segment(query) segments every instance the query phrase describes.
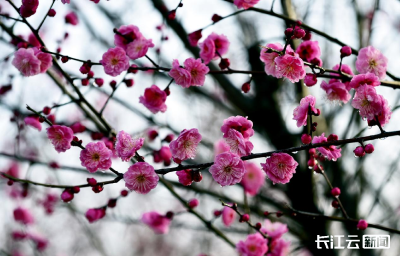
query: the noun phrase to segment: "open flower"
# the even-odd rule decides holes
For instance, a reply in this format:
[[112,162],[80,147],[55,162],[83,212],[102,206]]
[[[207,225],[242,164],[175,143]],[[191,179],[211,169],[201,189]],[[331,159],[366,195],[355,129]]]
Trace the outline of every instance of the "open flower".
[[71,143],[73,139],[73,132],[71,128],[64,126],[58,125],[54,125],[52,126],[47,128],[47,135],[57,152],[64,152],[69,149],[71,148]]
[[296,50],[296,52],[302,60],[309,62],[315,58],[320,58],[321,55],[321,51],[318,44],[318,41],[303,41],[298,47]]
[[246,161],[245,163],[244,161],[246,172],[243,177],[241,183],[246,193],[253,196],[256,195],[265,182],[265,174],[261,169],[258,164],[251,162]]
[[315,113],[318,111],[315,107],[316,100],[314,96],[310,95],[309,95],[300,100],[300,105],[294,109],[293,116],[293,120],[297,120],[297,127],[305,126],[307,125],[307,121],[309,105],[311,107],[311,111]]
[[126,55],[125,51],[121,48],[120,47],[116,47],[114,48],[109,48],[107,52],[103,54],[102,59],[100,62],[103,65],[105,73],[109,75],[114,77],[120,74],[124,71],[128,70],[129,66],[129,59]]
[[167,109],[167,105],[165,104],[167,97],[166,93],[157,86],[153,84],[150,88],[146,88],[144,94],[144,96],[140,96],[139,101],[147,108],[153,113],[155,114],[159,112],[165,112]]
[[238,155],[230,152],[225,152],[216,156],[214,163],[209,169],[209,171],[212,175],[213,179],[219,184],[223,186],[233,185],[241,181],[243,176],[246,171],[244,167],[244,163],[243,162]]
[[105,170],[110,168],[112,164],[111,158],[112,154],[112,151],[108,148],[106,146],[104,142],[102,141],[98,141],[100,142],[91,142],[86,145],[86,148],[81,151],[80,155],[81,165],[87,168],[89,172],[93,173],[97,171],[99,169]]
[[240,156],[246,156],[250,154],[253,149],[253,144],[249,141],[244,139],[242,134],[236,130],[234,129],[229,129],[229,130],[224,136],[225,139],[230,148],[230,151]]
[[196,154],[196,149],[202,138],[201,134],[199,133],[197,129],[193,128],[195,129],[186,130],[186,129],[181,132],[177,139],[173,140],[170,144],[170,148],[172,153],[172,156],[175,162],[179,163],[185,160],[190,158],[194,158]]
[[228,136],[228,132],[231,128],[232,129],[236,130],[242,134],[244,139],[248,139],[252,136],[254,135],[254,130],[252,129],[253,125],[252,121],[248,120],[247,117],[237,116],[233,116],[228,118],[223,121],[223,125],[221,126],[221,130],[224,134],[224,138]]
[[121,157],[122,161],[129,161],[135,154],[143,145],[144,141],[144,138],[134,139],[127,133],[123,131],[120,131],[117,136],[117,139],[115,147],[118,156]]
[[203,63],[202,62],[200,58],[196,59],[192,58],[189,58],[185,60],[184,65],[186,70],[190,72],[191,78],[190,85],[193,86],[203,86],[205,81],[206,74],[209,72],[209,68]]
[[12,64],[21,72],[23,76],[32,76],[36,75],[40,73],[40,68],[41,62],[35,55],[33,48],[25,49],[26,48],[21,48],[15,52],[14,57]]
[[345,84],[341,82],[331,82],[327,83],[323,80],[320,86],[326,93],[328,100],[333,101],[342,102],[345,104],[348,102],[351,97],[351,96],[348,91]]
[[272,153],[271,157],[267,158],[266,163],[261,165],[263,169],[266,173],[269,179],[271,179],[273,183],[280,183],[284,184],[289,182],[295,172],[296,168],[298,164],[293,157],[288,154],[284,153]]
[[384,79],[386,75],[387,64],[388,60],[380,51],[376,49],[372,46],[367,46],[369,47],[362,48],[359,52],[356,62],[356,67],[357,71],[363,74],[368,73],[372,73],[376,75],[379,79]]
[[[336,161],[336,159],[340,158],[341,156],[341,148],[337,149],[336,146],[331,145],[331,146],[320,147],[316,148],[326,159]],[[322,133],[321,136],[314,136],[313,140],[312,141],[313,144],[319,143],[323,143],[327,142],[327,138],[324,135],[324,133]]]
[[357,89],[354,97],[352,102],[352,106],[357,109],[359,109],[359,113],[363,118],[372,119],[381,112],[382,108],[382,102],[374,87],[370,85],[362,85],[357,88]]
[[288,232],[288,230],[287,225],[280,222],[272,222],[268,219],[266,219],[262,228],[261,229],[262,232],[266,234],[272,239],[274,240],[279,238],[284,234]]
[[191,83],[191,75],[189,71],[182,67],[180,67],[179,62],[178,60],[174,59],[172,64],[172,68],[169,73],[169,77],[170,76],[174,79],[175,83],[183,87],[183,88],[187,88],[190,87]]
[[288,79],[293,83],[298,82],[299,80],[304,78],[306,74],[304,65],[303,60],[294,54],[288,54],[286,53],[285,55],[277,57],[275,59],[277,74],[278,77],[284,77]]
[[158,185],[159,178],[155,171],[153,167],[147,163],[143,162],[138,162],[133,165],[129,167],[128,171],[124,174],[125,186],[132,191],[142,194],[147,194]]
[[[225,35],[219,35],[215,33],[211,33],[202,43],[199,44],[200,50],[200,56],[203,60],[205,64],[208,64],[211,60],[215,58],[219,58],[219,55],[223,56],[226,52],[227,53],[229,46],[229,41]],[[219,54],[218,56],[217,51]]]
[[261,234],[257,233],[249,235],[248,235],[246,240],[244,241],[239,241],[239,242],[236,246],[237,251],[238,251],[240,256],[263,256],[268,250],[268,245],[267,247],[268,240],[264,238]]

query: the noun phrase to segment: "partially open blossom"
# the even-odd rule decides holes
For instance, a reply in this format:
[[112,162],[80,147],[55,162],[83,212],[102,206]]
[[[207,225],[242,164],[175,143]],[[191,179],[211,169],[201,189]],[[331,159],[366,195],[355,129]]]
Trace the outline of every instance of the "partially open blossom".
[[184,65],[186,70],[190,72],[191,78],[190,85],[193,86],[203,86],[205,81],[206,74],[209,72],[209,68],[204,64],[202,62],[200,58],[196,59],[192,58],[189,58],[185,60]]
[[214,156],[215,156],[221,153],[225,152],[230,151],[230,147],[229,146],[224,139],[221,139],[217,141],[214,144]]
[[286,53],[285,55],[276,57],[275,60],[277,71],[277,77],[284,77],[288,79],[293,83],[298,82],[299,80],[304,78],[306,74],[304,65],[303,60],[296,56],[296,54],[292,55],[293,54],[288,54]]
[[73,130],[74,134],[79,133],[81,133],[85,131],[86,129],[86,128],[81,122],[77,122],[73,124],[69,127]]
[[243,177],[241,183],[246,193],[253,196],[257,194],[262,186],[264,185],[265,181],[265,174],[261,169],[258,164],[251,162],[246,161],[244,163],[246,171],[246,172]]
[[21,48],[19,49],[14,54],[14,58],[12,62],[12,66],[13,65],[21,72],[23,76],[32,76],[36,75],[40,73],[40,68],[41,62],[36,56],[33,48],[25,49],[26,48]]
[[40,121],[39,123],[39,118],[30,116],[26,117],[24,119],[25,124],[34,128],[38,130],[39,131],[41,131],[42,127]]
[[188,33],[188,38],[190,45],[194,47],[198,45],[198,41],[202,38],[202,29],[195,31],[189,34]]
[[296,171],[298,164],[293,157],[288,154],[284,153],[273,153],[270,157],[266,159],[266,163],[261,165],[263,169],[266,173],[269,179],[274,183],[280,183],[284,184],[289,182],[293,175]]
[[240,156],[246,156],[250,154],[253,149],[253,145],[249,140],[245,140],[240,132],[234,129],[229,129],[227,133],[223,134],[226,141],[230,148],[230,151]]
[[[380,97],[381,103],[381,111],[377,115],[379,122],[382,127],[389,122],[390,118],[391,118],[392,112],[389,106],[387,100],[381,95],[377,95]],[[376,122],[376,118],[372,119],[367,119],[370,121],[375,120]]]
[[26,225],[34,223],[34,218],[30,211],[28,209],[21,207],[19,207],[15,209],[13,213],[15,221],[19,222]]
[[315,107],[316,100],[314,96],[310,95],[309,95],[300,100],[300,105],[294,109],[293,116],[293,120],[297,120],[297,127],[305,126],[307,125],[307,121],[309,106],[311,107],[311,111],[315,113],[318,111]]
[[71,143],[73,139],[73,132],[71,128],[65,126],[59,125],[54,125],[52,126],[47,128],[47,135],[57,152],[64,152],[69,149],[71,148]]
[[279,238],[284,234],[288,232],[288,230],[287,225],[280,222],[272,222],[268,219],[266,219],[262,228],[261,229],[262,232],[266,234],[272,239],[274,240]]
[[105,170],[110,168],[112,164],[111,158],[112,154],[112,151],[106,147],[105,143],[102,141],[98,141],[100,142],[91,142],[86,145],[86,148],[81,151],[80,154],[81,165],[87,168],[89,172],[93,173],[97,171],[98,169]]
[[214,180],[219,184],[223,186],[233,185],[241,181],[243,176],[246,171],[243,162],[238,155],[230,152],[225,152],[220,154],[215,157],[214,164],[209,168],[209,172],[211,173]]
[[[341,148],[336,148],[336,146],[331,145],[329,146],[320,147],[316,148],[326,159],[336,161],[336,159],[340,158],[341,156]],[[325,138],[324,133],[322,133],[321,136],[314,136],[313,140],[312,141],[313,144],[320,143],[324,143],[328,141],[326,137]]]
[[62,0],[60,1],[64,4],[69,4],[70,2],[70,0]]
[[144,138],[133,139],[129,134],[124,131],[120,131],[117,135],[117,140],[115,146],[116,151],[118,156],[121,157],[122,161],[129,161],[141,147],[142,147],[144,142]]
[[296,50],[296,52],[302,60],[309,62],[313,59],[316,58],[320,58],[321,54],[321,51],[318,44],[318,41],[303,41],[298,47]]
[[236,244],[236,248],[239,253],[240,256],[264,256],[265,254],[268,250],[268,245],[267,247],[268,240],[264,238],[261,234],[257,233],[249,235],[248,235],[246,240],[244,241],[240,241]]
[[129,66],[129,59],[125,52],[122,48],[118,47],[114,47],[116,48],[109,48],[107,52],[103,54],[102,59],[100,62],[103,65],[105,73],[109,75],[114,77],[120,74],[124,71],[128,70]]
[[306,86],[310,87],[316,84],[318,80],[317,81],[317,77],[316,75],[311,73],[307,73],[304,79],[304,82]]
[[38,59],[40,62],[40,73],[45,73],[52,65],[53,58],[52,58],[51,54],[43,52],[36,47],[32,49],[34,49],[35,55]]
[[203,60],[205,64],[208,64],[211,60],[215,58],[219,58],[218,53],[217,55],[217,51],[221,56],[228,52],[229,45],[229,41],[225,35],[219,35],[215,33],[211,33],[202,43],[199,44],[200,50],[200,56]]
[[189,169],[185,169],[187,170],[181,170],[176,172],[176,174],[178,177],[179,181],[182,185],[187,186],[191,185],[193,181],[192,171]]
[[[351,90],[350,81],[346,80],[331,78],[329,81],[329,83],[334,82],[341,82],[345,84],[346,85],[346,89],[349,91]],[[347,74],[351,76],[355,75],[354,74],[351,68],[346,64],[342,64],[341,68],[341,72]],[[337,64],[331,69],[335,70],[339,70],[340,64]],[[335,73],[330,73],[331,76],[335,76],[339,77],[342,75]]]
[[283,239],[279,239],[272,241],[269,245],[269,250],[267,256],[284,256],[289,255],[289,253],[290,241],[287,241]]
[[71,12],[68,13],[65,17],[65,22],[68,24],[74,25],[74,26],[78,24],[79,23],[78,16],[77,17],[76,13],[71,11]]
[[252,129],[253,125],[253,122],[247,119],[247,117],[237,116],[231,116],[223,121],[223,125],[221,126],[221,130],[224,134],[224,138],[228,136],[227,132],[231,129],[232,129],[236,130],[242,134],[244,139],[248,139],[252,136],[254,135],[254,130]]
[[156,233],[160,234],[164,234],[168,233],[171,220],[164,215],[159,214],[158,212],[152,211],[153,212],[148,212],[143,214],[141,220],[142,222],[148,226]]
[[228,227],[234,222],[236,213],[234,210],[229,207],[224,207],[222,211],[222,221],[224,225]]
[[64,202],[71,202],[69,201],[73,200],[74,196],[74,194],[72,190],[70,189],[65,189],[61,194],[61,198],[63,201]]
[[89,222],[90,223],[92,223],[104,217],[106,213],[106,208],[92,208],[87,210],[85,216]]
[[189,208],[194,208],[198,206],[199,204],[199,203],[198,199],[194,198],[194,199],[189,200],[188,204]]
[[[279,54],[275,52],[271,52],[270,53],[267,48],[270,48],[275,49],[273,50],[281,51],[283,50],[283,46],[279,43],[272,43],[266,45],[266,48],[262,48],[260,55],[260,59],[265,65],[265,71],[267,75],[269,75],[273,76],[277,78],[281,78],[282,76],[277,71],[275,60],[279,55]],[[287,49],[293,51],[290,47],[289,45]]]
[[365,230],[368,226],[368,224],[364,219],[360,219],[357,225],[357,229],[361,230]]
[[117,29],[118,33],[115,33],[114,38],[114,44],[119,47],[124,48],[122,49],[126,50],[128,45],[136,40],[139,40],[144,38],[144,37],[141,33],[138,27],[133,25],[123,25]]
[[169,72],[168,75],[174,79],[175,83],[183,87],[183,88],[187,88],[190,87],[191,83],[191,75],[189,71],[182,67],[180,67],[179,62],[178,60],[174,59],[172,63],[172,68]]
[[159,111],[164,112],[167,110],[167,106],[165,103],[167,98],[167,94],[157,86],[153,84],[150,88],[146,88],[144,94],[144,96],[140,96],[139,101],[154,114],[158,113]]
[[321,87],[326,93],[327,97],[328,100],[333,101],[342,102],[345,104],[348,102],[351,97],[351,96],[348,91],[345,84],[341,82],[331,82],[327,83],[323,81],[322,80]]
[[149,48],[155,47],[154,46],[154,44],[153,44],[151,39],[147,39],[143,38],[141,39],[137,39],[127,45],[126,52],[130,59],[134,60],[142,57],[145,56]]
[[356,67],[357,71],[363,74],[368,73],[372,73],[376,75],[379,79],[384,79],[386,75],[386,72],[388,60],[380,51],[376,49],[372,46],[367,46],[369,47],[365,47],[360,50],[356,61]]
[[260,1],[258,0],[234,0],[234,4],[239,8],[237,9],[247,9],[254,6],[255,5]]
[[356,89],[362,85],[369,85],[374,87],[380,85],[380,81],[378,77],[372,73],[365,73],[367,74],[363,74],[355,75],[350,82],[350,87]]
[[374,87],[369,85],[362,85],[357,88],[357,89],[354,97],[352,102],[352,106],[357,109],[359,109],[359,111],[360,115],[364,118],[371,119],[375,119],[375,116],[379,114],[381,112],[382,108],[382,102]]
[[128,171],[124,174],[125,186],[132,191],[142,194],[147,194],[158,185],[159,178],[155,171],[153,167],[147,163],[143,162],[138,162],[133,165],[129,167]]
[[173,140],[170,144],[170,148],[172,153],[172,156],[175,162],[179,163],[185,160],[190,158],[194,158],[196,154],[196,149],[202,138],[202,137],[198,131],[198,130],[194,128],[195,129],[186,130],[186,129],[181,132],[177,139]]

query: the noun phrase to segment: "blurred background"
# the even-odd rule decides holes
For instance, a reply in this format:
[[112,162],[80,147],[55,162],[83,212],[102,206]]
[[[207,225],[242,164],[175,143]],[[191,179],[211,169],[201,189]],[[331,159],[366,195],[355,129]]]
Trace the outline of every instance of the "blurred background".
[[[254,146],[253,154],[300,145],[300,135],[307,130],[296,127],[291,115],[302,97],[311,94],[317,98],[316,106],[323,113],[315,119],[318,123],[316,135],[336,133],[341,139],[380,133],[378,128],[367,129],[367,125],[349,103],[341,106],[328,101],[323,90],[319,86],[322,79],[312,88],[262,74],[253,75],[249,94],[242,93],[240,87],[251,78],[244,74],[208,74],[204,86],[185,89],[172,83],[167,101],[168,110],[164,113],[153,114],[138,102],[145,89],[153,84],[163,88],[171,81],[166,72],[141,72],[127,75],[135,81],[134,87],[121,86],[107,105],[103,115],[116,131],[122,130],[137,136],[146,136],[146,131],[152,127],[158,130],[160,136],[151,143],[147,138],[140,154],[157,168],[163,168],[162,164],[153,162],[152,152],[168,144],[160,140],[170,133],[178,134],[183,129],[197,128],[204,138],[192,163],[211,162],[214,157],[213,143],[222,138],[220,128],[225,118],[238,115],[246,116],[254,123],[255,135],[251,140]],[[124,186],[123,182],[105,187],[103,192],[96,194],[89,189],[83,189],[70,204],[63,203],[59,198],[62,190],[16,184],[7,187],[7,179],[0,179],[0,255],[12,255],[16,251],[26,255],[234,255],[235,251],[212,233],[193,215],[184,213],[174,217],[169,235],[157,235],[139,221],[142,214],[149,211],[184,211],[184,207],[161,184],[147,196],[130,193],[128,197],[118,200],[117,207],[107,210],[107,215],[101,220],[89,225],[84,215],[87,209],[104,206],[110,198],[116,198]],[[101,1],[97,4],[87,0],[71,0],[71,4],[65,5],[57,0],[54,7],[58,14],[53,18],[48,18],[41,29],[41,35],[49,50],[55,52],[59,46],[62,54],[97,62],[108,48],[113,47],[113,28],[131,24],[138,26],[145,37],[153,40],[154,46],[147,54],[161,66],[170,68],[173,58],[182,62],[189,57],[198,57],[199,48],[188,45],[187,34],[211,24],[213,14],[225,16],[238,11],[235,5],[221,0],[183,1],[183,7],[178,9],[175,21],[166,20],[166,10],[172,10],[179,4],[178,0],[147,0],[137,1],[119,0]],[[90,174],[80,166],[79,149],[75,148],[58,155],[47,138],[45,131],[39,132],[24,125],[23,118],[27,115],[26,104],[37,110],[56,104],[66,103],[70,100],[46,73],[25,79],[10,63],[15,49],[10,43],[10,36],[1,29],[0,36],[0,86],[12,85],[12,90],[0,96],[0,171],[8,171],[11,165],[18,170],[18,177],[45,183],[69,185],[85,183],[87,177],[95,177],[98,181],[111,179],[110,172]],[[273,6],[274,12],[299,20],[357,49],[370,45],[378,49],[389,59],[388,71],[400,77],[399,57],[400,5],[399,0],[276,0]],[[335,162],[324,162],[323,166],[333,185],[342,189],[341,200],[350,217],[393,228],[399,229],[399,173],[400,141],[398,137],[392,137],[374,141],[375,152],[362,158],[354,158],[355,143],[342,146],[342,158]],[[300,166],[289,184],[275,185],[268,179],[257,196],[247,196],[253,222],[264,220],[262,212],[282,210],[282,201],[298,210],[342,217],[341,211],[331,207],[330,190],[322,175],[314,174],[307,166],[307,155],[305,151],[294,155]],[[203,39],[213,32],[226,35],[231,43],[227,55],[232,69],[264,71],[263,63],[259,60],[260,46],[277,42],[284,44],[284,30],[288,25],[281,19],[252,11],[248,11],[223,20],[203,30]],[[399,236],[391,233],[391,250],[317,250],[315,241],[318,235],[342,235],[389,234],[372,228],[362,231],[357,230],[356,225],[283,215],[280,219],[270,218],[287,224],[290,232],[283,237],[291,242],[290,255],[397,255],[400,250]],[[213,181],[208,171],[203,170],[203,181],[188,187],[179,186],[175,172],[164,176],[176,186],[176,191],[186,200],[196,197],[201,202],[197,210],[208,219],[213,219],[213,211],[222,209],[219,198],[242,205],[244,201],[243,188],[239,185],[223,188]],[[13,220],[13,210],[20,205],[30,209],[36,218],[29,231],[49,239],[48,247],[42,252],[37,251],[33,244],[12,239],[11,232],[26,229]],[[89,130],[77,136],[86,144],[92,141],[91,132],[97,129],[74,103],[52,110],[57,122],[68,125],[81,121]],[[121,81],[124,75],[114,78],[106,76],[101,66],[93,66],[94,76],[106,79],[102,88],[93,85],[85,87],[76,84],[91,104],[100,111],[112,89],[108,84],[112,80]],[[339,63],[340,46],[312,33],[312,39],[319,42],[324,67],[330,68]],[[400,129],[400,115],[397,110],[400,98],[399,91],[386,87],[380,87],[376,90],[387,99],[393,111],[392,118],[384,130],[393,131]],[[213,222],[235,242],[246,239],[248,227],[236,221],[231,228],[225,228],[219,218]],[[27,19],[34,27],[38,26],[51,4],[52,0],[41,0],[36,14]],[[1,17],[0,22],[27,39],[30,33],[26,25]],[[80,62],[70,61],[60,66],[73,77],[83,77],[79,72]],[[55,195],[57,200],[53,214],[47,214],[42,203],[48,195]],[[79,24],[75,26],[65,24],[64,17],[71,10],[78,14]],[[1,12],[17,18],[17,14],[6,1],[1,1]],[[124,173],[130,165],[115,158],[112,167]],[[271,10],[272,0],[260,0],[256,7]],[[355,55],[343,61],[355,71]],[[142,58],[133,63],[142,66],[152,66],[148,60]],[[209,69],[218,70],[217,61],[213,61]],[[51,168],[52,161],[67,168]],[[253,161],[257,163],[266,162],[264,158]],[[19,7],[21,1],[13,1]],[[162,31],[155,28],[162,25]],[[64,40],[65,33],[70,35]],[[65,86],[72,93],[72,88]]]

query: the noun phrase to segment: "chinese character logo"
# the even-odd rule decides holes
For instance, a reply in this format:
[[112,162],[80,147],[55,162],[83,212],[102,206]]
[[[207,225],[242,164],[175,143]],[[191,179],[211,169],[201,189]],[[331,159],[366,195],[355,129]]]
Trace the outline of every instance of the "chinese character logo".
[[390,236],[388,235],[363,235],[363,248],[366,249],[389,249],[390,247]]

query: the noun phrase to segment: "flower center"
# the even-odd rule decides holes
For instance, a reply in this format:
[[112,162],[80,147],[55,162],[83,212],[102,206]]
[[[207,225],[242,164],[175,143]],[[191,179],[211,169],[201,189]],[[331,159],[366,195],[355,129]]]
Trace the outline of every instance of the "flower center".
[[146,178],[142,173],[140,176],[139,174],[136,178],[136,181],[140,183],[143,183],[146,179]]
[[377,65],[376,61],[374,59],[370,59],[372,60],[369,60],[369,67],[371,68],[375,68]]
[[185,141],[183,146],[184,146],[185,149],[187,149],[191,147],[192,146],[192,142],[190,141]]
[[361,106],[364,107],[371,105],[370,104],[370,103],[367,98],[364,98],[361,103]]
[[247,175],[248,179],[253,179],[254,178],[254,174],[252,173],[250,173]]
[[198,73],[196,69],[192,69],[194,70],[191,70],[190,74],[191,72],[191,76],[196,77]]
[[227,166],[225,167],[224,168],[224,172],[227,173],[231,173],[232,171],[232,166]]
[[285,164],[280,162],[281,163],[277,163],[279,164],[277,165],[280,170],[284,169],[286,166]]
[[257,250],[257,246],[253,244],[249,244],[251,245],[248,245],[248,250],[251,252],[255,252]]
[[112,58],[111,61],[112,66],[113,65],[117,65],[119,62],[119,60],[115,58]]
[[100,155],[98,153],[94,153],[92,156],[92,160],[97,161],[101,160],[100,159]]

